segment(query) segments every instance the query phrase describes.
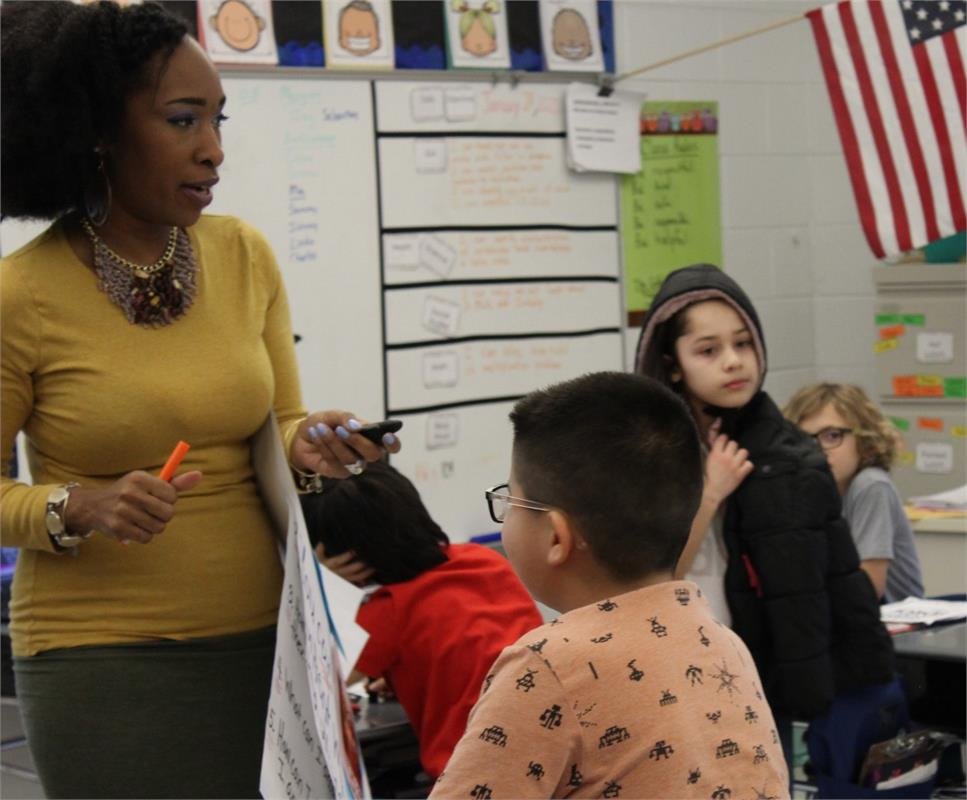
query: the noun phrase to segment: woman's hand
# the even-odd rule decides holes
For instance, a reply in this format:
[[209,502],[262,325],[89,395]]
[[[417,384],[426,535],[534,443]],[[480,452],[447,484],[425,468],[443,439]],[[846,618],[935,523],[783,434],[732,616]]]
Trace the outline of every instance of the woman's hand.
[[147,544],[163,532],[175,513],[175,504],[180,493],[194,487],[203,478],[200,471],[190,471],[176,476],[169,482],[137,469],[125,475],[106,489],[97,489],[78,487],[72,490],[65,514],[66,529],[73,533],[83,533],[93,529],[121,542],[136,542]]
[[724,434],[717,433],[717,428],[713,427],[710,433],[710,449],[706,458],[705,481],[703,500],[718,506],[733,493],[752,470],[754,465],[748,458],[748,450],[739,447],[737,443]]
[[335,556],[327,557],[323,546],[320,542],[315,551],[320,562],[328,569],[348,581],[360,587],[364,586],[368,583],[368,579],[374,574],[374,569],[359,560],[353,551],[347,551]]
[[344,478],[359,471],[366,463],[380,460],[385,452],[396,453],[400,448],[399,439],[393,434],[384,434],[381,447],[355,432],[364,424],[347,411],[331,410],[311,414],[300,425],[291,447],[290,460],[292,465],[303,471],[318,473],[331,478]]

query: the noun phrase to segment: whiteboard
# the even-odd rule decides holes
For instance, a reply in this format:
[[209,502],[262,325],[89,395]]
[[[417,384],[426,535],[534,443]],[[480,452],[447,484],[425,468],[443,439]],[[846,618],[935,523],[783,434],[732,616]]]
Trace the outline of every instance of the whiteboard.
[[343,407],[369,419],[382,418],[383,394],[381,361],[379,239],[371,84],[367,81],[332,81],[224,76],[228,119],[222,131],[226,155],[211,212],[238,215],[262,231],[271,243],[286,282],[295,333],[301,338],[296,347],[305,404],[311,410]]

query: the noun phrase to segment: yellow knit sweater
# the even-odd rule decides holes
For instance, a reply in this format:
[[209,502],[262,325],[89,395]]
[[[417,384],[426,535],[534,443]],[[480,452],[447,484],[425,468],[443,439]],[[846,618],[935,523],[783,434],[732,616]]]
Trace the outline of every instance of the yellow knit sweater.
[[[274,407],[287,448],[303,412],[287,300],[278,266],[265,240],[249,226],[231,217],[205,216],[188,231],[198,264],[196,301],[184,316],[169,326],[153,329],[132,325],[97,287],[95,275],[75,257],[59,223],[0,263],[2,404],[2,453],[9,454],[18,431],[25,431],[33,487],[12,480],[4,462],[0,511],[0,542],[20,548],[11,606],[13,653],[26,656],[53,648],[165,638],[182,639],[236,633],[274,624],[278,606],[282,573],[271,528],[256,488],[248,441]],[[179,471],[198,469],[205,474],[199,485],[179,498],[174,518],[152,544],[124,547],[100,534],[78,546],[75,556],[54,552],[44,522],[46,497],[53,486],[74,480],[87,487],[107,485],[133,469],[157,472],[179,438],[192,446]]]

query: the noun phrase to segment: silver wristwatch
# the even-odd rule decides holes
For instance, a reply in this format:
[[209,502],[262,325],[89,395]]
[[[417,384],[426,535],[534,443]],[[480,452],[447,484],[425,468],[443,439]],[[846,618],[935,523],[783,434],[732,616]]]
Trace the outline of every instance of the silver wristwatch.
[[69,534],[66,530],[65,513],[71,490],[80,484],[72,482],[65,485],[56,487],[49,493],[46,504],[45,522],[48,533],[55,545],[61,548],[68,549],[74,547],[91,536],[93,531],[78,535]]

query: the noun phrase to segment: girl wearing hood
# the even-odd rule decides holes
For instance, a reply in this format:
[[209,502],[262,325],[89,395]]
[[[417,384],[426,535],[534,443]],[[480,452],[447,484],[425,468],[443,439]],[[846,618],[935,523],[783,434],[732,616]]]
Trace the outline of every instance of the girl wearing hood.
[[879,619],[878,599],[866,574],[862,572],[847,523],[842,518],[838,491],[823,453],[813,439],[786,420],[762,386],[766,370],[766,348],[757,312],[743,290],[718,268],[701,263],[672,272],[662,284],[645,319],[634,363],[636,372],[664,381],[683,396],[708,447],[705,491],[675,577],[688,573],[706,592],[719,617],[744,639],[754,658],[775,714],[808,721],[824,711],[838,692],[889,682],[893,677],[892,643]]

